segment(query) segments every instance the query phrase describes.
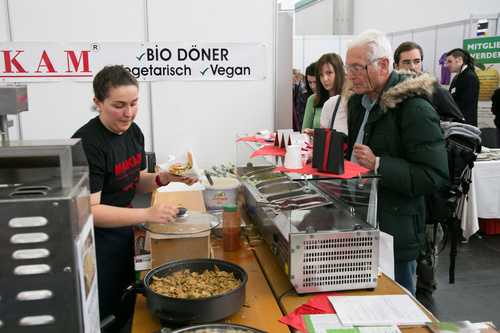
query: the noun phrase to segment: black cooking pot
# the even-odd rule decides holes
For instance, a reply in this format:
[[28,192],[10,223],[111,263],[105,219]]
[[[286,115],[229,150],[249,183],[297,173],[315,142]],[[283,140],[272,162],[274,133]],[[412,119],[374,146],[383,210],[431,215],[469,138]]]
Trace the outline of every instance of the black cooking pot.
[[[227,317],[238,311],[243,305],[245,301],[245,286],[248,279],[247,273],[239,266],[229,262],[215,259],[189,259],[176,261],[159,266],[148,272],[144,279],[137,281],[135,285],[131,286],[127,289],[126,293],[140,293],[146,297],[147,305],[149,311],[159,318],[165,326],[169,323],[181,323],[188,324],[213,322]],[[194,299],[173,298],[159,294],[151,290],[149,286],[152,282],[152,277],[155,276],[161,278],[171,275],[175,272],[188,269],[192,272],[202,273],[206,270],[215,271],[216,265],[219,270],[234,274],[235,277],[243,282],[235,289],[227,293],[209,297]]]
[[228,333],[235,332],[267,333],[265,332],[248,326],[235,324],[225,323],[214,323],[212,324],[203,324],[187,327],[182,328],[168,331],[169,330],[159,331],[161,333],[194,333],[202,331],[207,332]]

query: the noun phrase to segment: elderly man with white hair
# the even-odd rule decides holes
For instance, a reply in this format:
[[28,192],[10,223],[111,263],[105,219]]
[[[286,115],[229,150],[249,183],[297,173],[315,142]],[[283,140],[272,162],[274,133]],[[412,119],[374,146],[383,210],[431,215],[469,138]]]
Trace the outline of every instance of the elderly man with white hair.
[[378,219],[380,230],[392,235],[394,240],[395,280],[415,295],[414,279],[416,260],[424,243],[425,213],[424,195],[435,191],[443,185],[448,176],[447,156],[444,139],[440,129],[439,117],[429,101],[434,90],[433,77],[428,74],[413,78],[408,78],[395,72],[391,63],[392,51],[390,44],[384,33],[372,29],[362,33],[349,42],[344,69],[348,79],[352,81],[355,94],[348,100],[348,126],[349,134],[347,152],[347,158],[381,175],[379,186]]

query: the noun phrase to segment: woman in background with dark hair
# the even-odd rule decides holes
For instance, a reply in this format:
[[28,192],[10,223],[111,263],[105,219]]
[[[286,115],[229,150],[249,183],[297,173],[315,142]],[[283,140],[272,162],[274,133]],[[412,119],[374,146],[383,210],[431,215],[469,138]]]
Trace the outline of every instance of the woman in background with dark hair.
[[306,69],[305,74],[305,81],[307,93],[307,98],[316,93],[316,78],[315,74],[316,66],[316,62],[312,62]]
[[478,123],[477,113],[479,92],[479,80],[475,72],[475,67],[478,65],[475,59],[471,57],[469,53],[465,50],[460,48],[456,48],[448,52],[446,62],[448,67],[452,73],[457,73],[453,79],[449,89],[455,102],[461,111],[467,123],[476,127]]
[[302,75],[304,83],[304,89],[299,89],[294,83],[294,98],[295,108],[294,131],[300,132],[302,129],[303,121],[308,98],[316,92],[315,62],[309,65],[306,69],[305,75]]
[[345,79],[345,75],[343,69],[343,62],[340,56],[334,53],[327,53],[320,57],[316,63],[315,78],[316,76],[316,93],[308,98],[302,128],[302,132],[311,135],[313,134],[315,128],[320,128],[322,107],[329,98],[341,94]]

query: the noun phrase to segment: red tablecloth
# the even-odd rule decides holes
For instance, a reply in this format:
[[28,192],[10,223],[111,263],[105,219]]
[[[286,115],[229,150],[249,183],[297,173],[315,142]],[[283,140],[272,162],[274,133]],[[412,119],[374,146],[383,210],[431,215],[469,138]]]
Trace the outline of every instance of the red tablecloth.
[[[235,142],[244,141],[258,142],[262,143],[266,142],[265,140],[267,139],[263,138],[258,138],[255,136],[249,136],[240,138]],[[270,135],[270,139],[274,139],[275,138],[275,134],[273,133],[271,134]]]
[[335,293],[321,293],[314,297],[304,304],[296,309],[291,313],[286,316],[281,318],[279,321],[296,329],[302,332],[306,331],[301,317],[302,315],[319,314],[334,314],[336,313],[331,303],[328,299],[328,296],[341,296],[341,294]]
[[267,145],[255,151],[254,152],[251,156],[251,158],[262,155],[281,156],[285,156],[286,152],[286,148],[281,148],[277,146],[271,145]]
[[346,179],[354,178],[355,177],[362,173],[368,172],[369,170],[355,163],[348,161],[344,161],[344,174],[340,175],[336,175],[332,173],[320,172],[317,171],[317,168],[313,168],[312,165],[306,165],[301,169],[288,169],[283,166],[277,168],[272,171],[274,172],[278,171],[289,172],[316,175],[322,176],[339,178]]

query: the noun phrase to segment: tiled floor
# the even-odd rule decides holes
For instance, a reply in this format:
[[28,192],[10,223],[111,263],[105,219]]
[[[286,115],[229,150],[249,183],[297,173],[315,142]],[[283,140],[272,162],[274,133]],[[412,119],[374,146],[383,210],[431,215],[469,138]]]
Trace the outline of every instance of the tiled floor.
[[439,321],[449,321],[468,320],[472,322],[492,321],[496,327],[500,327],[500,234],[488,235],[479,232],[470,238],[468,243],[458,243],[458,253],[456,258],[455,277],[455,283],[450,285],[449,280],[450,246],[448,241],[447,247],[440,253],[436,276],[438,283],[437,289],[433,296],[433,302],[427,307]]

